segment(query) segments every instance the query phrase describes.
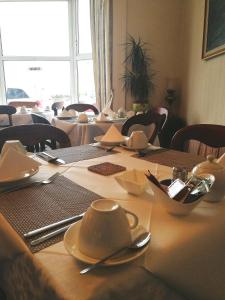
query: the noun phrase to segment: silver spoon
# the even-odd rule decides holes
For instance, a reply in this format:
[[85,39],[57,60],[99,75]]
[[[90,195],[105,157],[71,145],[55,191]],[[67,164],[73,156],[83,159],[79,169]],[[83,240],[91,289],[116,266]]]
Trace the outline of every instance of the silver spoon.
[[51,183],[60,175],[62,175],[58,172],[57,172],[52,175],[52,176],[47,179],[46,179],[39,181],[35,181],[27,182],[16,185],[13,186],[6,189],[1,192],[0,191],[0,195],[16,191],[32,186],[36,186],[43,185]]
[[128,246],[123,247],[117,250],[111,254],[103,258],[96,263],[87,267],[84,269],[80,271],[81,276],[82,275],[85,274],[90,271],[98,267],[103,263],[114,256],[127,249],[139,249],[147,245],[149,242],[151,238],[151,233],[149,232],[145,232],[141,234]]

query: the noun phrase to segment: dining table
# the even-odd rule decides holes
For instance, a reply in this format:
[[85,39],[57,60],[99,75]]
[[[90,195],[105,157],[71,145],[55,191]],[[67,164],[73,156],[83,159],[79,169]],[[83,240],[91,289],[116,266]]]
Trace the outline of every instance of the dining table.
[[[54,115],[53,111],[50,110],[32,111],[32,109],[28,109],[24,112],[19,111],[12,115],[12,121],[13,125],[28,125],[33,123],[31,113],[33,112],[45,118],[51,123],[52,119]],[[7,115],[2,115],[4,114],[0,115],[0,125],[7,125],[8,123],[8,119]]]
[[[119,173],[106,176],[89,171],[91,166],[106,163],[110,163],[121,166],[129,170],[136,169],[145,172],[149,171],[159,180],[167,179],[172,177],[172,167],[185,167],[190,171],[197,163],[202,162],[205,158],[185,153],[161,148],[150,151],[145,155],[120,147],[115,147],[111,152],[100,148],[98,144],[53,150],[49,152],[65,160],[66,164],[58,164],[50,163],[33,154],[34,159],[41,163],[38,173],[33,176],[47,178],[56,172],[61,172],[59,183],[65,192],[58,190],[52,183],[52,189],[48,193],[38,193],[34,191],[33,198],[41,199],[42,206],[49,218],[46,222],[51,222],[51,216],[55,214],[54,207],[48,202],[54,189],[64,203],[69,202],[72,206],[78,192],[82,199],[77,205],[77,211],[86,209],[83,203],[91,192],[87,205],[95,199],[104,198],[114,199],[124,208],[138,215],[139,222],[146,230],[151,232],[152,237],[149,245],[142,255],[129,262],[122,262],[114,267],[108,265],[81,276],[80,272],[87,264],[74,257],[66,250],[66,246],[63,240],[63,234],[51,243],[51,241],[43,246],[31,249],[35,257],[47,270],[57,285],[63,292],[66,299],[87,299],[103,286],[110,282],[115,274],[123,274],[132,265],[144,267],[158,277],[162,279],[189,299],[208,300],[225,300],[225,292],[225,200],[213,203],[202,201],[188,216],[177,216],[169,214],[158,198],[159,196],[149,186],[144,193],[138,196],[130,194],[119,185],[115,179]],[[32,207],[36,216],[40,207],[35,203]],[[26,195],[20,190],[20,198],[26,199]],[[33,213],[27,209],[26,214]],[[26,241],[29,247],[29,241]],[[15,197],[19,195],[15,193]]]
[[115,119],[111,121],[96,121],[96,117],[90,116],[88,118],[88,122],[80,122],[79,123],[78,118],[71,118],[67,120],[60,119],[60,117],[54,117],[51,122],[52,125],[66,132],[70,140],[72,146],[78,146],[80,145],[93,143],[95,142],[95,138],[96,136],[100,136],[105,134],[113,123],[120,132],[123,125],[123,124],[126,120],[126,118],[121,118]]

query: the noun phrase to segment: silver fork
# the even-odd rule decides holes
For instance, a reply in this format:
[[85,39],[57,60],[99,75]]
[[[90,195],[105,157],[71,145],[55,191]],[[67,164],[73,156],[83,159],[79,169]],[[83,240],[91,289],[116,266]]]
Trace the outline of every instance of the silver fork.
[[11,187],[1,192],[0,191],[0,195],[7,193],[16,191],[22,189],[27,188],[25,187],[36,186],[43,185],[51,183],[62,173],[57,172],[53,174],[53,175],[46,179],[39,181],[25,182],[27,183],[20,184],[16,186]]

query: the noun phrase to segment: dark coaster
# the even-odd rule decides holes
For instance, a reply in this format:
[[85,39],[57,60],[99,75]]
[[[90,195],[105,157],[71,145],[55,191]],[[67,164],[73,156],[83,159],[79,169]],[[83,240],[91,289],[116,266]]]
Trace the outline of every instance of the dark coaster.
[[88,167],[88,170],[101,175],[106,176],[112,175],[126,170],[127,169],[123,166],[107,162],[103,163],[91,166]]

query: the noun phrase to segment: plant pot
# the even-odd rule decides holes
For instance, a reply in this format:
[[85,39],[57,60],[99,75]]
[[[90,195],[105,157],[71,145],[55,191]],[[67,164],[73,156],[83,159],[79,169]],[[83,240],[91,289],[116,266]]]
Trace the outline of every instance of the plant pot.
[[135,113],[140,112],[145,112],[149,110],[149,103],[133,103],[133,110]]

